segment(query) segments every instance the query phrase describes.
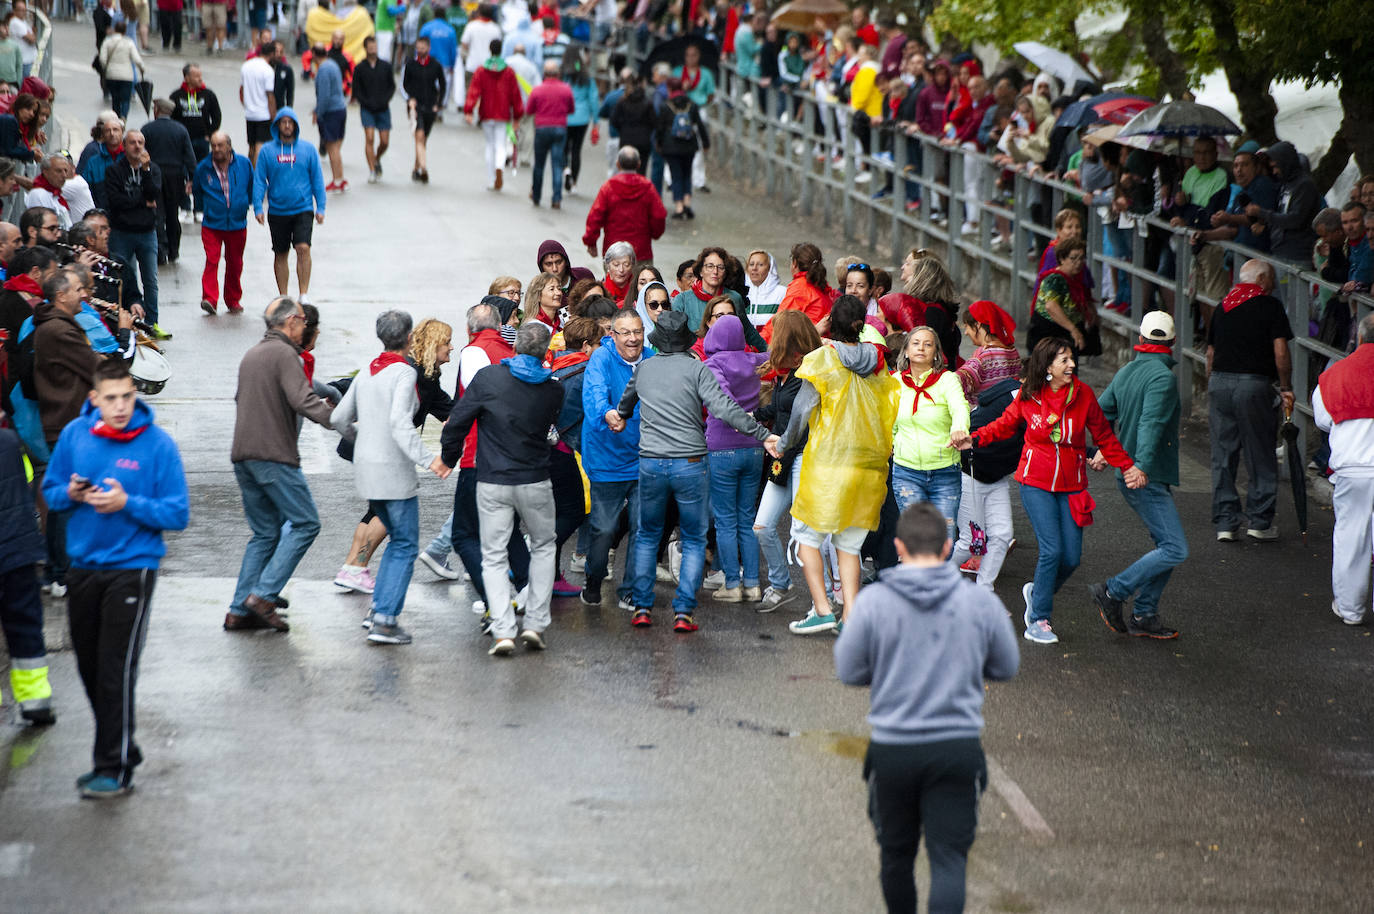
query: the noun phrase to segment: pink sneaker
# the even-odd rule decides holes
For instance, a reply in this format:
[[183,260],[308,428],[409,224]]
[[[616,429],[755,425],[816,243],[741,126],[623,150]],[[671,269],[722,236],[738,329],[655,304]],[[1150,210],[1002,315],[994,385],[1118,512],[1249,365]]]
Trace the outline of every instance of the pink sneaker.
[[345,590],[368,594],[374,593],[375,583],[368,569],[345,565],[339,571],[334,580],[335,586]]
[[581,588],[566,581],[564,577],[560,575],[553,585],[552,594],[558,597],[567,597],[576,596],[581,593]]

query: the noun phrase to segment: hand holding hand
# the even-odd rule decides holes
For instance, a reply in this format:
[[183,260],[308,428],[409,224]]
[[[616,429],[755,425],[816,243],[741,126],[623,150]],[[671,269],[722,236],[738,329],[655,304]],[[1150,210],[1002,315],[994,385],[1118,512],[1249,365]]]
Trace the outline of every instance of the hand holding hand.
[[1103,453],[1100,451],[1088,460],[1088,466],[1096,472],[1100,472],[1105,471],[1108,467],[1107,461]]
[[1123,474],[1123,479],[1129,489],[1138,489],[1146,487],[1149,482],[1147,474],[1136,465],[1133,464],[1130,468],[1126,469]]
[[969,432],[960,430],[953,433],[950,438],[949,447],[959,450],[967,450],[972,448],[973,444],[972,438]]
[[767,453],[775,459],[781,459],[782,454],[779,446],[781,438],[777,435],[770,435],[764,442],[764,448]]
[[604,419],[613,432],[618,433],[622,432],[626,426],[625,421],[616,409],[610,409],[605,414]]
[[452,472],[452,468],[445,464],[441,457],[436,457],[432,462],[429,467],[432,472],[441,479],[447,479]]
[[103,481],[106,488],[102,489],[93,488],[88,490],[85,497],[86,503],[91,505],[99,514],[110,514],[115,513],[123,509],[127,503],[128,495],[117,479],[107,477]]

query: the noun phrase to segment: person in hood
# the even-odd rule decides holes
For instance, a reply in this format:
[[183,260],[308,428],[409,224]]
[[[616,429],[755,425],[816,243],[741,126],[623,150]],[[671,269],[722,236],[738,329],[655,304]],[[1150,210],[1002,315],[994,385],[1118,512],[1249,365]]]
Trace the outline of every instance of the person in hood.
[[786,288],[781,284],[773,256],[764,250],[749,251],[746,261],[747,314],[754,326],[761,328],[771,320],[786,294]]
[[550,239],[541,243],[537,251],[536,265],[540,272],[556,274],[559,278],[559,286],[565,292],[569,291],[573,283],[582,279],[595,279],[593,271],[587,268],[572,266],[566,249],[559,241]]
[[666,225],[666,210],[661,199],[650,181],[642,175],[642,155],[634,145],[622,146],[617,156],[617,174],[602,185],[588,213],[583,241],[590,256],[596,257],[598,236],[602,238],[602,254],[607,254],[611,246],[619,242],[625,242],[633,246],[634,260],[653,261],[652,241],[662,236]]
[[398,622],[418,551],[419,519],[419,485],[414,466],[426,466],[441,479],[446,479],[457,462],[448,463],[432,454],[421,439],[412,419],[419,406],[416,368],[405,359],[411,343],[412,319],[405,311],[387,310],[376,318],[376,333],[385,350],[370,362],[368,369],[359,372],[329,419],[331,426],[347,435],[352,430],[356,436],[352,460],[357,490],[385,525],[391,541],[381,559],[371,606],[363,625],[369,628],[368,642],[399,645],[411,643],[412,637]]
[[[668,98],[659,109],[654,137],[655,148],[663,158],[670,174],[670,188],[675,207],[674,220],[695,219],[692,207],[693,163],[699,157],[703,158],[710,148],[710,136],[697,104],[692,100],[681,79],[674,77],[668,81]],[[697,73],[710,73],[697,68]]]
[[860,552],[870,531],[877,529],[888,490],[887,483],[900,384],[884,370],[885,348],[859,341],[866,319],[866,306],[853,296],[841,296],[830,313],[830,343],[806,355],[796,373],[804,381],[795,396],[789,423],[777,448],[768,450],[777,459],[807,437],[798,484],[794,491],[792,537],[797,543],[813,605],[803,619],[789,624],[789,630],[798,636],[833,631],[844,621],[836,619],[830,601],[820,549],[827,536],[837,553],[846,617],[860,585]]
[[501,40],[493,37],[489,44],[490,55],[473,74],[469,84],[463,111],[469,125],[479,120],[485,139],[485,158],[487,173],[487,189],[499,191],[503,185],[503,167],[508,158],[507,135],[513,123],[517,123],[524,115],[524,105],[518,80],[501,55]]
[[[724,576],[723,587],[714,593],[718,602],[758,602],[762,599],[758,540],[753,528],[758,482],[764,454],[756,436],[743,434],[715,414],[709,414],[706,423],[711,512],[716,528],[716,557]],[[723,315],[714,322],[704,338],[705,364],[729,398],[751,415],[758,407],[762,389],[758,368],[769,360],[769,354],[747,351],[742,322],[737,315]]]
[[258,223],[268,225],[270,229],[276,283],[279,295],[286,296],[288,287],[288,253],[295,249],[300,303],[309,303],[308,291],[311,278],[311,249],[313,225],[325,222],[326,190],[319,156],[314,146],[299,140],[299,121],[293,109],[286,107],[278,111],[271,127],[272,139],[258,151],[253,183],[253,205]]
[[151,598],[161,558],[165,553],[162,531],[186,529],[189,519],[189,499],[181,457],[170,435],[153,424],[153,411],[138,398],[132,377],[122,361],[103,361],[94,371],[88,399],[79,416],[64,428],[51,456],[41,489],[51,512],[70,512],[66,544],[72,559],[68,611],[76,662],[96,720],[92,770],[76,780],[83,797],[104,799],[127,795],[142,754],[135,740],[134,695],[140,657],[146,639]]
[[[469,429],[479,428],[476,462],[478,509],[482,549],[482,577],[493,616],[491,656],[506,656],[514,653],[516,634],[529,650],[545,649],[544,633],[551,621],[550,606],[556,570],[556,508],[550,473],[549,429],[559,417],[565,390],[543,363],[552,336],[547,326],[528,320],[517,334],[515,356],[480,371],[454,407],[441,437],[446,464],[456,465]],[[523,630],[519,630],[510,595],[508,543],[522,523],[529,538],[530,576]]]
[[635,312],[639,316],[643,326],[651,331],[656,325],[658,319],[662,314],[672,310],[670,299],[666,285],[660,281],[654,280],[644,285],[640,290],[635,305]]
[[[1105,623],[1115,632],[1160,640],[1176,639],[1178,632],[1159,621],[1158,604],[1174,568],[1187,559],[1188,551],[1184,529],[1170,490],[1179,484],[1178,437],[1181,403],[1174,371],[1177,364],[1171,353],[1175,335],[1173,319],[1166,312],[1156,311],[1146,314],[1141,324],[1135,358],[1117,372],[1099,400],[1104,415],[1120,432],[1121,442],[1149,478],[1145,486],[1132,489],[1119,477],[1117,483],[1125,500],[1145,524],[1156,547],[1117,575],[1091,587],[1092,596]],[[1105,469],[1106,459],[1100,451],[1090,464],[1094,469]],[[1125,602],[1135,597],[1129,622],[1124,617]]]
[[1127,487],[1142,488],[1150,480],[1122,446],[1104,416],[1092,389],[1075,377],[1075,361],[1070,342],[1052,337],[1040,340],[1027,363],[1026,378],[1018,395],[998,419],[969,434],[953,434],[950,444],[961,449],[990,444],[1024,432],[1024,449],[1014,477],[1021,485],[1021,498],[1036,534],[1039,550],[1034,580],[1023,585],[1025,640],[1045,645],[1059,642],[1050,624],[1054,596],[1081,563],[1083,527],[1092,523],[1093,501],[1087,490],[1086,453],[1088,431],[1108,463],[1122,470]]
[[871,738],[863,769],[869,792],[869,809],[880,847],[882,891],[889,911],[916,911],[917,895],[913,871],[918,846],[923,836],[931,862],[930,911],[963,911],[967,855],[976,831],[978,798],[988,785],[986,763],[980,741],[985,680],[1009,681],[1020,668],[1015,636],[1001,601],[991,592],[963,581],[947,560],[951,549],[939,511],[925,503],[912,506],[898,520],[895,543],[900,565],[880,571],[878,581],[863,590],[833,651],[838,679],[849,685],[870,687]]
[[[699,629],[693,615],[705,570],[708,511],[707,437],[703,415],[704,410],[752,440],[776,445],[778,438],[761,425],[724,391],[714,373],[690,353],[695,338],[683,313],[670,312],[661,316],[649,340],[657,355],[637,366],[615,409],[604,416],[612,432],[624,432],[628,421],[639,411],[639,530],[635,542],[634,627],[651,626],[658,547],[670,496],[678,503],[682,548],[682,565],[673,604],[675,632],[688,633]],[[732,378],[738,375],[740,365],[727,357],[722,366],[729,365]],[[752,507],[758,463],[747,500]],[[742,350],[743,331],[737,318],[735,322]]]
[[1278,205],[1272,209],[1266,209],[1258,203],[1250,203],[1245,209],[1246,215],[1264,226],[1269,235],[1269,251],[1277,257],[1293,263],[1306,263],[1317,238],[1310,224],[1323,205],[1323,200],[1315,182],[1292,143],[1282,140],[1268,148],[1268,156],[1273,166],[1274,176],[1280,185]]

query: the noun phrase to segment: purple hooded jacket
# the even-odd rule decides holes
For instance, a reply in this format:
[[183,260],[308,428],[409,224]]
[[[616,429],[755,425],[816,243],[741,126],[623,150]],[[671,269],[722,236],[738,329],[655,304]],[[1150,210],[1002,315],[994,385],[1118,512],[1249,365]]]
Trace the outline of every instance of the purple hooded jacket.
[[[727,315],[716,320],[704,339],[705,364],[715,377],[725,393],[747,412],[752,413],[759,405],[761,382],[755,370],[769,359],[767,353],[751,353],[746,350],[742,323],[738,317]],[[760,448],[762,443],[753,437],[739,432],[713,415],[708,415],[706,423],[706,440],[709,451],[743,448]]]

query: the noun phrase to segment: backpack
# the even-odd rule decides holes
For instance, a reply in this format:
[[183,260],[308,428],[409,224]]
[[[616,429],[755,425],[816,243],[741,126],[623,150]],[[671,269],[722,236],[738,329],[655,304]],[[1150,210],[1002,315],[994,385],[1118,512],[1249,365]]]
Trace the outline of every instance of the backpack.
[[690,108],[681,110],[675,110],[670,133],[673,139],[689,142],[695,138],[695,132],[692,121]]

